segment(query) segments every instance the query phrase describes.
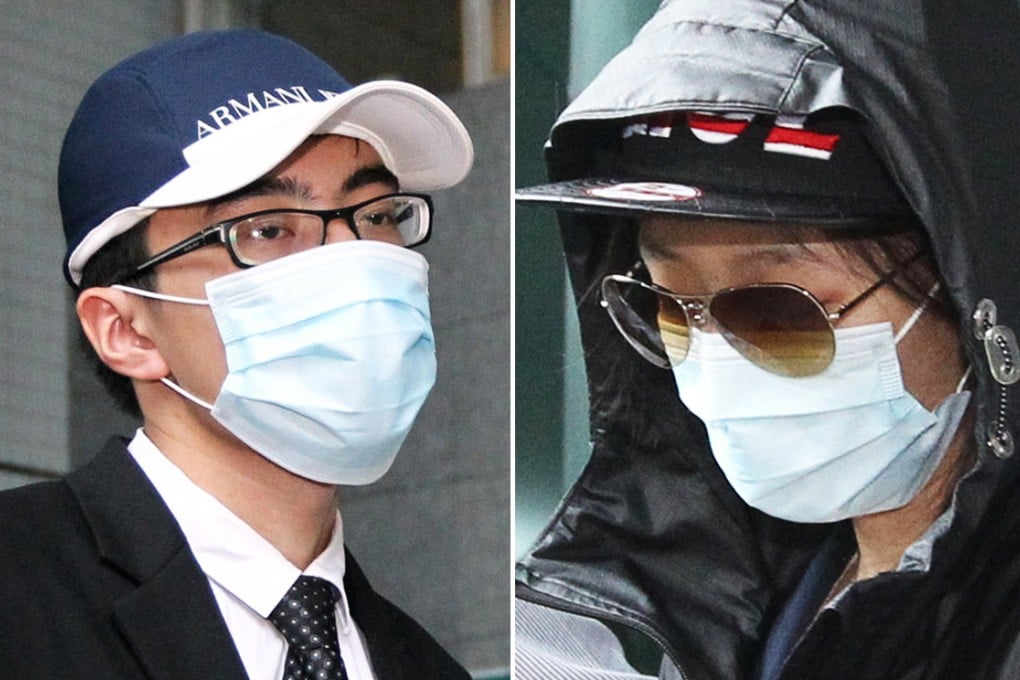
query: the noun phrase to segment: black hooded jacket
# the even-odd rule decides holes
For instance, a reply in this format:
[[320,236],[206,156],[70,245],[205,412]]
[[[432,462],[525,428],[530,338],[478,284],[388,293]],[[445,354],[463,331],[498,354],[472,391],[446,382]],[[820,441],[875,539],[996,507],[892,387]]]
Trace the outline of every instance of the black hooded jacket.
[[[818,616],[785,665],[782,678],[1020,678],[1020,497],[1012,442],[1018,431],[1018,349],[1009,329],[1020,326],[1020,235],[1020,6],[1013,0],[967,3],[870,0],[667,0],[634,40],[563,113],[552,131],[547,155],[551,181],[591,176],[592,155],[606,121],[667,110],[736,111],[800,116],[835,106],[851,108],[863,118],[869,139],[930,236],[935,256],[961,320],[959,335],[974,374],[976,464],[954,490],[950,526],[931,545],[930,559],[914,568],[881,575],[853,586],[833,610]],[[662,649],[671,673],[690,678],[752,678],[764,641],[819,546],[850,539],[847,524],[816,526],[789,524],[750,509],[734,494],[712,459],[702,423],[679,403],[671,374],[645,363],[616,332],[598,301],[597,285],[605,273],[626,271],[637,258],[636,231],[624,218],[565,212],[560,215],[564,248],[580,318],[591,402],[592,457],[544,532],[517,567],[517,593],[537,625],[527,638],[542,637],[542,611],[569,612],[641,633]],[[551,649],[585,642],[583,631],[571,641],[569,626],[543,642]],[[518,670],[526,666],[528,649],[519,648]]]

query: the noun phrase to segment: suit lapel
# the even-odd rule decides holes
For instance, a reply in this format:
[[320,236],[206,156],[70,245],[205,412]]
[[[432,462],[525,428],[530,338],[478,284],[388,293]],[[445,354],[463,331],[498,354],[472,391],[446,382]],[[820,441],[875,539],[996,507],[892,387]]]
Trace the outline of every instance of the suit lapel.
[[470,676],[417,622],[373,590],[356,562],[347,551],[344,585],[349,602],[351,614],[364,635],[377,680],[399,680],[410,677],[420,680],[470,680]]
[[347,551],[344,587],[352,617],[364,635],[375,675],[378,680],[388,680],[414,676],[415,662],[409,654],[407,637],[398,633],[391,624],[387,615],[390,605],[378,595],[374,591],[351,554]]
[[246,678],[239,656],[217,606],[206,577],[197,565],[176,522],[155,490],[127,452],[125,440],[111,440],[94,461],[69,477],[68,482],[91,528],[100,554],[105,563],[135,580],[137,587],[119,595],[114,605],[114,618],[128,643],[149,675],[156,680],[184,680]]
[[114,618],[153,680],[207,680],[211,678],[244,678],[240,660],[210,591],[207,579],[195,566],[189,550],[181,550],[157,574],[115,604]]

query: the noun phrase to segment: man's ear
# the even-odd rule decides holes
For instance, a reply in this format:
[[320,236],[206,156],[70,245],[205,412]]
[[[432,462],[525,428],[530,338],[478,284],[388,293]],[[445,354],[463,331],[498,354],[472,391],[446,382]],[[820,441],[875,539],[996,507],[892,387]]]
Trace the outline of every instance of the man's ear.
[[141,311],[143,302],[123,291],[107,287],[92,287],[81,292],[77,301],[76,310],[85,335],[102,361],[112,370],[127,377],[140,380],[158,380],[169,375],[169,367],[147,332],[147,326]]

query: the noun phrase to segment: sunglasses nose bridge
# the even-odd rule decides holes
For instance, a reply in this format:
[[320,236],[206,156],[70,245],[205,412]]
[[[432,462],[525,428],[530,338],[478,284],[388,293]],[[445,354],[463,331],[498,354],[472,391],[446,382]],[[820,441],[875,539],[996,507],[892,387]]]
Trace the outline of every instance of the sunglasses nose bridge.
[[710,312],[710,299],[706,297],[685,297],[676,298],[678,303],[683,309],[690,325],[706,332],[719,332],[717,325]]

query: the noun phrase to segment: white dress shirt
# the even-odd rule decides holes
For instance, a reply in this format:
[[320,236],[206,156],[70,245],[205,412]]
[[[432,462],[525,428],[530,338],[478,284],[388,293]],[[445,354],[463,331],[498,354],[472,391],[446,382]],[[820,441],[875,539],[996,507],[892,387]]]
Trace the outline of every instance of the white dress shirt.
[[327,579],[340,589],[341,596],[335,608],[340,651],[350,680],[374,680],[363,636],[351,618],[343,585],[345,569],[342,522],[338,511],[330,544],[303,572],[293,565],[270,543],[213,497],[195,484],[155,446],[140,428],[127,448],[162,498],[179,524],[199,565],[208,578],[214,595],[247,673],[252,680],[281,680],[288,647],[283,635],[266,618],[301,574]]

